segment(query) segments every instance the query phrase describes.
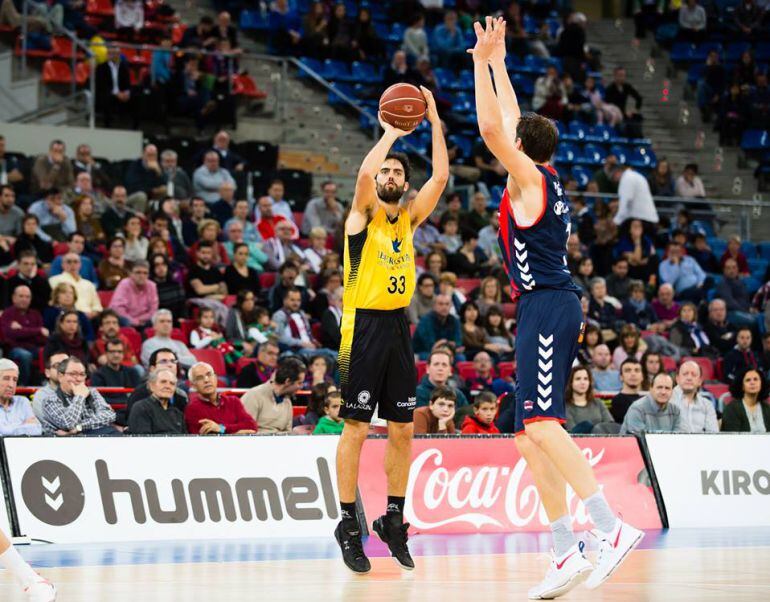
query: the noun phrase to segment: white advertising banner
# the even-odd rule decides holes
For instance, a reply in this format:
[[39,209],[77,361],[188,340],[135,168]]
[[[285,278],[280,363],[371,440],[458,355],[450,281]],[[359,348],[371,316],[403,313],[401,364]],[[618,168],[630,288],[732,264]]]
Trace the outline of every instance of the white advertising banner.
[[5,438],[5,447],[21,532],[30,537],[60,543],[133,540],[222,539],[331,536],[339,516],[334,459],[338,437],[232,437],[30,438]]
[[4,493],[6,488],[4,482],[2,474],[0,474],[0,531],[1,531],[11,537],[12,531],[10,524],[10,520],[8,512],[7,503]]
[[770,435],[730,434],[702,434],[684,435],[650,434],[645,437],[666,510],[670,527],[709,527],[770,526]]

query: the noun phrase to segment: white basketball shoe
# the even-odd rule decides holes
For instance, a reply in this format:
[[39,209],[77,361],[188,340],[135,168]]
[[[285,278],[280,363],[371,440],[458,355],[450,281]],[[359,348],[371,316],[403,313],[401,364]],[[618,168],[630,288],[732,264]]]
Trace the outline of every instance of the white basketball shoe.
[[57,591],[53,584],[46,580],[42,579],[25,588],[24,592],[28,601],[33,602],[55,602],[57,595]]
[[579,542],[572,546],[565,554],[557,558],[551,550],[551,562],[543,581],[529,590],[528,595],[530,600],[552,599],[565,594],[585,580],[593,569],[592,565],[583,554],[584,542]]
[[598,552],[596,562],[596,567],[586,581],[586,588],[593,589],[598,587],[612,575],[630,553],[642,540],[644,536],[643,532],[618,519],[612,532],[606,533],[596,530],[588,532],[598,540]]

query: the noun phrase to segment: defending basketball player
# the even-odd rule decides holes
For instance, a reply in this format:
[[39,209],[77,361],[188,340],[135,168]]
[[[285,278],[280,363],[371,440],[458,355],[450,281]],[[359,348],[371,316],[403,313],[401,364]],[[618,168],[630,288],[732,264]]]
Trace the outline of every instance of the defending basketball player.
[[416,381],[416,373],[408,320],[405,312],[415,289],[415,253],[412,241],[414,231],[433,211],[445,187],[449,174],[446,145],[434,99],[426,88],[420,88],[427,104],[427,116],[432,128],[432,175],[409,205],[401,205],[402,196],[409,187],[410,165],[406,155],[389,152],[395,141],[410,132],[397,129],[379,118],[385,133],[365,158],[359,170],[351,211],[345,225],[345,277],[339,360],[341,385],[344,403],[340,415],[346,421],[337,452],[337,472],[342,520],[334,532],[346,565],[355,573],[367,573],[372,567],[364,552],[355,506],[360,453],[375,409],[388,424],[388,440],[385,461],[388,489],[388,501],[385,514],[373,522],[373,530],[388,546],[397,563],[408,571],[415,567],[407,546],[408,523],[403,522],[404,503],[411,459]]
[[[576,355],[582,324],[580,293],[567,268],[566,245],[570,232],[570,210],[556,171],[548,163],[555,150],[558,136],[554,124],[544,117],[531,113],[522,115],[505,66],[505,21],[486,17],[486,28],[475,22],[477,42],[473,50],[476,105],[481,136],[492,153],[508,170],[507,186],[500,203],[499,240],[513,289],[519,297],[516,353],[518,392],[516,411],[516,444],[529,466],[551,524],[554,541],[551,564],[544,580],[529,591],[529,599],[552,599],[565,593],[584,580],[589,588],[596,588],[606,580],[641,540],[644,533],[619,520],[609,507],[588,462],[562,426],[565,421],[564,393],[570,368]],[[566,504],[566,483],[581,497],[596,527],[592,534],[597,537],[599,549],[595,568],[586,558],[572,531],[572,521]]]

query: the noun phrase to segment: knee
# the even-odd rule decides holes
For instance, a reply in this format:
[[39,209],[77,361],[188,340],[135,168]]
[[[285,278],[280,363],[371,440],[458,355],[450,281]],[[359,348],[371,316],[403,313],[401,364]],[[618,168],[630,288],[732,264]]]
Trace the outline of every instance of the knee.
[[400,423],[388,422],[388,438],[391,443],[397,446],[408,446],[413,438],[414,431],[414,427],[413,423]]
[[546,442],[548,434],[553,428],[553,424],[561,427],[558,423],[551,421],[538,421],[525,425],[525,430],[527,438],[530,440],[530,444],[537,446],[539,448],[543,446]]
[[367,423],[351,420],[345,420],[345,424],[343,430],[342,437],[346,439],[358,442],[361,445],[366,438],[369,430],[369,424]]

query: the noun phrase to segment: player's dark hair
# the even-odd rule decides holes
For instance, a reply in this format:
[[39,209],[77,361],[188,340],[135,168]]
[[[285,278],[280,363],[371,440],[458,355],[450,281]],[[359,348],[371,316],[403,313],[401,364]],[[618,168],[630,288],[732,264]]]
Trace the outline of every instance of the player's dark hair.
[[442,398],[452,401],[456,403],[457,399],[457,394],[452,388],[448,386],[440,385],[435,388],[432,392],[430,398],[430,404],[432,405],[437,399]]
[[522,151],[536,163],[548,162],[555,151],[558,140],[558,132],[552,121],[547,118],[532,112],[525,112],[521,116],[516,129],[516,137],[522,141]]
[[304,363],[300,360],[294,357],[289,357],[279,361],[275,374],[275,383],[279,385],[285,384],[288,382],[294,382],[298,380],[301,374],[305,373],[307,369]]
[[481,391],[476,397],[473,404],[474,409],[479,410],[482,404],[488,403],[492,403],[497,405],[497,398],[493,392],[489,391]]
[[404,153],[394,151],[390,151],[385,158],[385,161],[392,159],[396,160],[400,162],[404,171],[405,178],[405,182],[409,182],[411,173],[411,164],[408,156]]

